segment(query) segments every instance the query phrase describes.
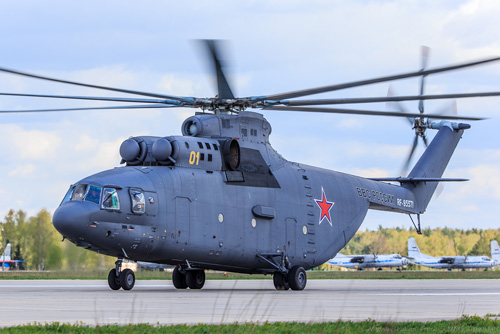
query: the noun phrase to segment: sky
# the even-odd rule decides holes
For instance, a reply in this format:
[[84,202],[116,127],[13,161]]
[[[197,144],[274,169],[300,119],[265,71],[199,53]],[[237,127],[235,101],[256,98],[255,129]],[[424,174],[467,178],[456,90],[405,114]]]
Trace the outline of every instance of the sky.
[[[212,97],[216,94],[213,75],[196,39],[224,39],[229,78],[236,96],[254,96],[273,94],[419,70],[421,66],[420,49],[423,45],[431,48],[428,67],[432,68],[500,56],[500,3],[496,1],[319,1],[195,1],[88,1],[80,3],[50,0],[42,1],[0,1],[0,66],[68,80],[180,96]],[[22,209],[33,215],[43,208],[54,212],[70,185],[89,175],[119,166],[119,146],[127,137],[141,135],[180,135],[182,121],[194,113],[195,109],[54,112],[39,114],[0,114],[0,218],[11,209]],[[288,160],[367,177],[398,177],[415,135],[407,120],[399,118],[263,111],[273,129],[270,139],[274,148]],[[489,119],[471,123],[449,164],[444,176],[471,179],[464,183],[447,183],[440,195],[433,199],[422,217],[422,227],[499,228],[500,198],[500,147],[496,134],[500,126],[500,97],[456,100],[459,115],[480,116]],[[500,67],[499,63],[429,76],[424,89],[429,94],[500,91]],[[110,96],[124,96],[120,94],[47,82],[0,73],[0,92]],[[312,96],[318,98],[386,96],[389,88],[397,95],[416,95],[419,90],[419,79],[407,79]],[[0,110],[103,106],[104,102],[70,101],[0,96]],[[370,211],[361,228],[410,227],[412,223],[407,215]],[[425,103],[426,113],[450,112],[453,101],[429,101]],[[381,103],[346,107],[386,111],[394,107]],[[404,102],[407,109],[417,112],[417,102]],[[424,152],[420,145],[415,156]],[[427,134],[431,139],[435,132],[428,130]]]

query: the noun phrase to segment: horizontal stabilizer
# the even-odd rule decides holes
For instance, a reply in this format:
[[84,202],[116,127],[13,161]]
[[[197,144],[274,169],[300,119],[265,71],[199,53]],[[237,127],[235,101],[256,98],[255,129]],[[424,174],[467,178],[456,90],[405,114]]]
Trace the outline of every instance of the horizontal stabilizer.
[[437,178],[415,177],[390,177],[388,178],[368,178],[371,180],[375,181],[392,182],[409,183],[430,182],[460,182],[469,181],[469,179],[449,178]]

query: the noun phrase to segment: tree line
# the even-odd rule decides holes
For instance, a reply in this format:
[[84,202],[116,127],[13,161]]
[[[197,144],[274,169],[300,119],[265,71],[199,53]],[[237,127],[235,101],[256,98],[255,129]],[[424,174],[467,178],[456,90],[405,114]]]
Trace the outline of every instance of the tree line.
[[11,258],[14,260],[22,260],[25,262],[20,263],[19,268],[29,270],[57,270],[80,271],[106,270],[114,266],[114,262],[116,259],[89,251],[76,246],[67,240],[62,243],[62,237],[56,230],[52,224],[52,219],[51,215],[47,210],[43,209],[34,216],[30,217],[22,210],[17,211],[11,210],[5,215],[4,219],[0,223],[1,229],[2,253],[7,243],[11,243]]
[[490,241],[495,240],[500,241],[500,229],[487,229],[483,230],[474,228],[469,230],[447,228],[449,227],[432,229],[429,227],[424,228],[421,235],[417,234],[415,229],[411,228],[407,230],[402,228],[385,228],[380,225],[377,231],[358,231],[352,239],[341,252],[347,255],[362,254],[390,254],[397,253],[403,256],[408,254],[407,240],[411,237],[415,238],[419,248],[422,253],[434,256],[477,256],[483,255],[491,257]]
[[[28,217],[26,212],[10,210],[0,223],[1,229],[1,241],[4,249],[7,243],[11,243],[11,258],[17,260],[25,260],[21,265],[21,269],[34,270],[58,270],[81,271],[106,270],[114,266],[115,258],[95,253],[81,248],[66,240],[62,243],[62,237],[53,227],[51,214],[46,210],[42,210],[32,217]],[[437,256],[465,255],[469,256],[478,255],[490,256],[490,241],[494,239],[500,242],[500,229],[477,229],[465,230],[446,228],[425,228],[422,235],[418,235],[414,229],[392,228],[385,228],[380,225],[377,231],[358,231],[351,241],[340,252],[347,255],[360,254],[387,254],[398,253],[404,256],[407,255],[407,241],[409,237],[414,237],[422,253]]]

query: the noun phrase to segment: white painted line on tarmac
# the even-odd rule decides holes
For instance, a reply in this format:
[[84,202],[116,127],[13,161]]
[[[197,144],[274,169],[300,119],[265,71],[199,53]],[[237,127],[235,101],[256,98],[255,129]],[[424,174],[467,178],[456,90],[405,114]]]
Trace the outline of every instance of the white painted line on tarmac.
[[394,293],[376,294],[372,294],[370,295],[377,296],[475,296],[500,295],[500,292],[492,292],[490,293]]
[[[48,285],[44,284],[38,285],[1,285],[0,283],[0,288],[72,288],[91,287],[95,288],[96,287],[105,287],[107,288],[107,284],[93,285],[82,284],[78,285]],[[169,285],[136,285],[135,288],[139,288],[152,287],[156,288],[161,287],[169,287]]]

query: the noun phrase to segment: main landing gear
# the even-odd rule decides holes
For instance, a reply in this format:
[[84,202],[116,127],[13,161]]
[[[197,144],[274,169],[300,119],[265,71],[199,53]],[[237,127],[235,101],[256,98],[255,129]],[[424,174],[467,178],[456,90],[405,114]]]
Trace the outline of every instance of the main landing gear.
[[307,281],[307,277],[306,272],[304,268],[299,266],[293,266],[287,273],[275,272],[273,276],[273,282],[276,290],[290,290],[288,289],[297,290],[302,290],[305,288]]
[[205,280],[205,272],[203,269],[185,268],[185,269],[179,266],[176,266],[172,274],[172,281],[175,288],[180,289],[185,289],[189,287],[191,289],[200,289],[204,286]]
[[109,272],[108,277],[108,283],[109,287],[113,290],[118,290],[122,288],[125,290],[130,290],[134,287],[135,283],[135,275],[132,270],[127,268],[122,271],[121,268],[122,263],[122,259],[118,259],[115,263],[116,267]]

